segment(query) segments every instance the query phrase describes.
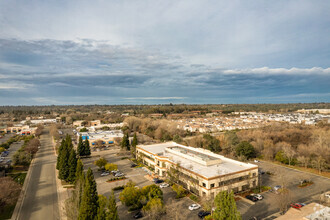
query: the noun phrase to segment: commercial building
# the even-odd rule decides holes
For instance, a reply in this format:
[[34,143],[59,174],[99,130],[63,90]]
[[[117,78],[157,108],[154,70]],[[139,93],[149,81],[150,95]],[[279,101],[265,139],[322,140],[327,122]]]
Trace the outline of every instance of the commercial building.
[[31,127],[28,125],[16,124],[12,126],[4,126],[0,128],[0,133],[13,133],[23,135],[31,135],[35,134],[37,127]]
[[94,146],[96,147],[100,145],[105,146],[109,146],[114,144],[118,144],[121,140],[123,136],[123,132],[120,130],[114,130],[110,131],[106,131],[88,132],[78,132],[76,133],[77,137],[77,141],[79,138],[81,134],[83,140],[88,140],[90,144],[90,146]]
[[214,197],[221,191],[230,189],[237,193],[257,186],[258,182],[258,166],[253,164],[245,163],[233,160],[204,149],[190,147],[178,144],[174,142],[149,145],[138,145],[136,148],[136,156],[156,174],[160,177],[175,177],[180,184],[192,192],[200,196],[209,196]]

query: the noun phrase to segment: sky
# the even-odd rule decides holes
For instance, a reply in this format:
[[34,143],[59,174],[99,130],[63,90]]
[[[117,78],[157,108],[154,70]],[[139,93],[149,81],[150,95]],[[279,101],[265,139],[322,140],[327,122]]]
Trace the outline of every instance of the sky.
[[166,103],[181,104],[269,103],[330,102],[330,1],[318,0],[272,0],[233,0],[229,1],[213,0],[130,0],[49,0],[11,1],[2,0],[0,4],[0,105],[57,105],[80,104],[162,104]]

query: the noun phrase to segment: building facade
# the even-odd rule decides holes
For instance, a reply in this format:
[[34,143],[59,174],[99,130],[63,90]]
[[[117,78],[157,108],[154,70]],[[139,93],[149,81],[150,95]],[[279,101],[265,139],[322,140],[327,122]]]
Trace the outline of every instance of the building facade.
[[92,147],[107,146],[109,146],[115,144],[119,144],[119,143],[123,137],[123,132],[120,130],[114,130],[110,131],[106,131],[88,132],[76,132],[77,138],[78,141],[81,134],[83,140],[85,140],[87,139]]
[[245,163],[230,159],[207,150],[198,148],[189,147],[172,142],[149,145],[138,145],[136,148],[136,157],[142,161],[147,166],[156,174],[160,177],[173,179],[188,190],[200,196],[206,196],[215,197],[220,191],[232,189],[236,193],[256,187],[258,184],[258,166],[253,164]]

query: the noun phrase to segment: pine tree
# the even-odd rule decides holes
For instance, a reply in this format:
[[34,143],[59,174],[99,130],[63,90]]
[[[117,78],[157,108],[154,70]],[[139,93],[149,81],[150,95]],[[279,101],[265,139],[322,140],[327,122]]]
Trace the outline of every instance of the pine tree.
[[108,201],[106,197],[106,196],[103,195],[99,195],[98,200],[99,206],[97,214],[97,220],[105,220],[106,218],[106,209]]
[[84,146],[85,148],[82,138],[82,136],[80,135],[78,144],[77,149],[77,154],[80,156],[84,156]]
[[214,201],[216,208],[212,215],[213,219],[216,220],[240,220],[242,219],[240,214],[237,210],[236,204],[234,199],[234,195],[232,191],[229,194],[228,191],[221,191],[216,197]]
[[115,197],[113,191],[112,192],[109,197],[108,207],[108,211],[106,216],[106,220],[119,220],[119,218],[116,204]]
[[129,151],[130,150],[129,141],[129,137],[127,132],[126,134],[124,134],[121,144],[122,149],[126,149],[125,148]]
[[76,153],[74,149],[72,148],[70,152],[69,161],[68,159],[69,170],[69,174],[67,180],[68,182],[73,183],[75,182],[76,174],[77,162]]
[[76,180],[80,178],[82,176],[83,172],[83,164],[81,160],[79,159],[78,158],[76,169],[75,178]]
[[60,165],[61,161],[60,160],[63,149],[65,145],[65,141],[63,138],[61,144],[59,147],[58,151],[57,160],[56,169],[58,170],[60,169]]
[[86,137],[86,139],[84,143],[84,156],[88,156],[91,155],[90,147],[88,139]]
[[136,152],[136,147],[138,143],[137,136],[135,132],[134,134],[131,146],[131,152],[134,157]]
[[59,171],[59,179],[63,180],[67,180],[69,175],[69,166],[68,159],[69,161],[70,152],[69,152],[66,144],[65,144],[61,152],[60,158]]
[[79,213],[79,220],[91,220],[96,218],[99,205],[98,202],[98,196],[96,184],[92,170],[89,168],[87,172],[83,194],[81,199],[81,203]]

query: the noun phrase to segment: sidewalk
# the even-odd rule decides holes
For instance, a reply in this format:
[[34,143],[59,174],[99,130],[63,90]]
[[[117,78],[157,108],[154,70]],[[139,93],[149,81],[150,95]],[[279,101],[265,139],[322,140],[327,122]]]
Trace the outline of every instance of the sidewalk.
[[[65,202],[69,197],[69,193],[67,189],[63,187],[62,186],[61,181],[58,177],[58,171],[55,167],[56,183],[58,199],[59,215],[61,220],[67,220],[67,217],[65,211]],[[55,144],[53,137],[52,140],[54,150],[54,154],[57,156],[55,148],[56,142]]]

